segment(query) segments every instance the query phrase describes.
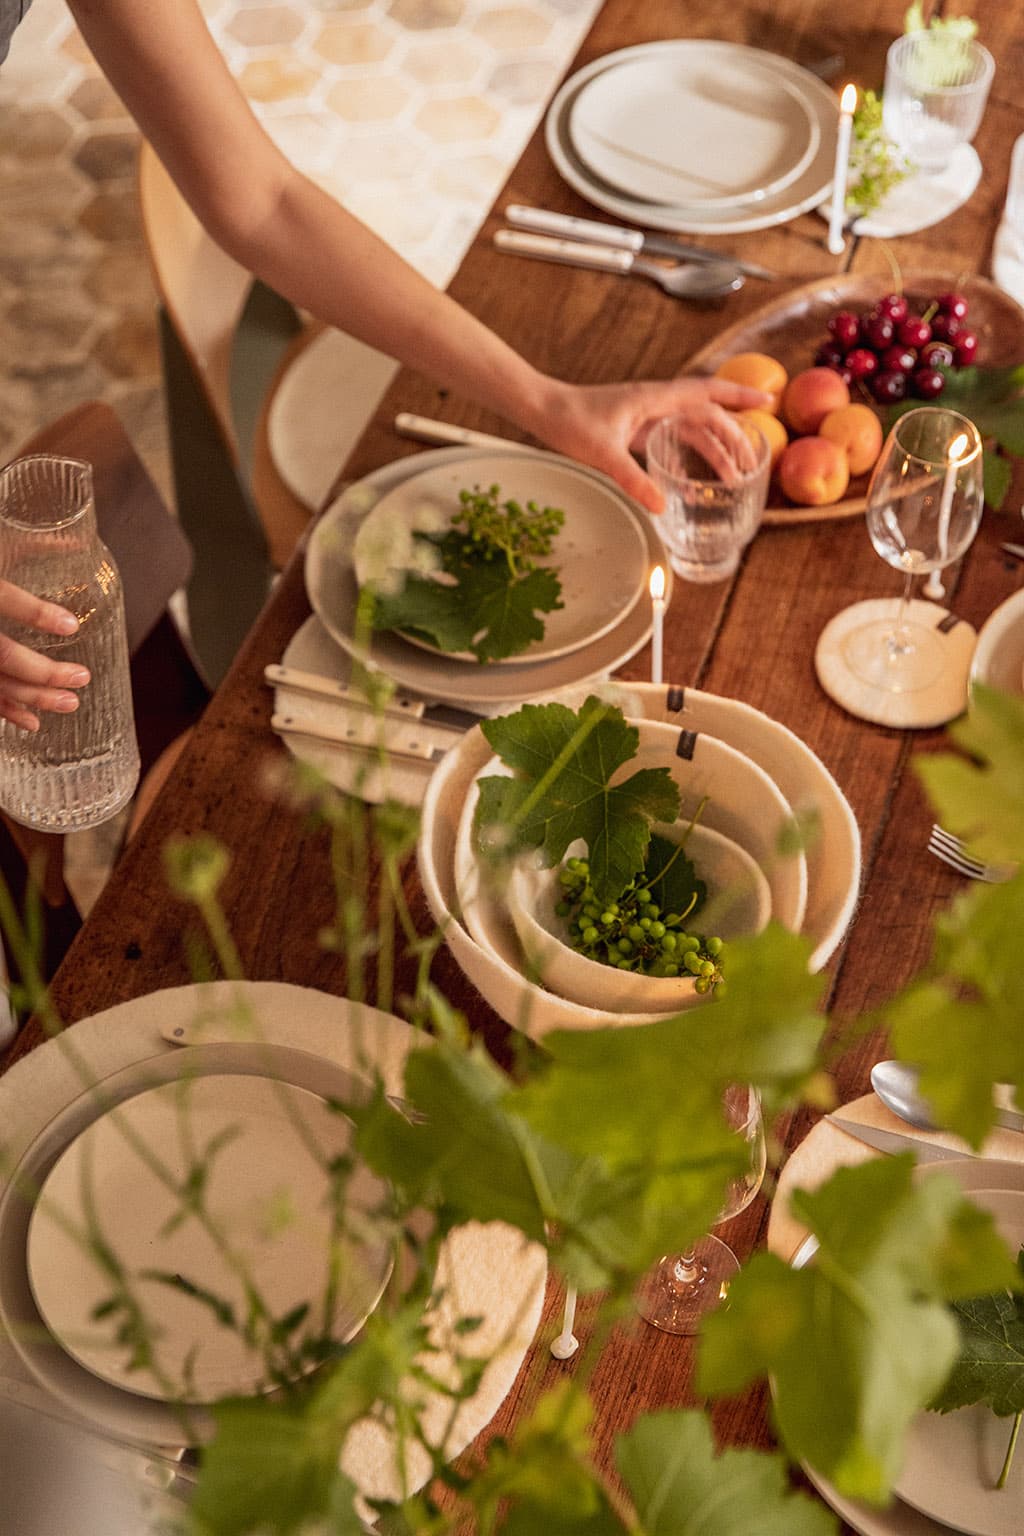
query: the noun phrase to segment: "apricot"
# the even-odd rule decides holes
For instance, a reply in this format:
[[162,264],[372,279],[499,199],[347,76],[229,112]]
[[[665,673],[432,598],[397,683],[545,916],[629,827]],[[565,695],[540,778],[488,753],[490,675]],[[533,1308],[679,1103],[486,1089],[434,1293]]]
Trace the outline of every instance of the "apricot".
[[782,403],[782,416],[789,426],[796,434],[817,434],[820,424],[828,413],[850,403],[849,387],[834,370],[823,367],[815,367],[796,374],[785,387]]
[[799,438],[790,443],[780,459],[778,477],[783,491],[788,498],[799,505],[819,506],[834,503],[842,497],[849,483],[849,466],[845,449],[831,439],[814,435]]
[[765,354],[757,352],[738,353],[725,360],[715,371],[715,376],[757,389],[771,395],[774,403],[769,409],[777,415],[788,377],[787,371],[777,360]]
[[863,474],[874,466],[882,447],[883,433],[879,418],[868,406],[859,403],[851,403],[831,411],[820,424],[819,434],[841,446],[846,452],[851,475]]
[[774,470],[789,441],[787,432],[779,418],[760,408],[750,408],[738,412],[738,418],[745,427],[750,426],[759,429],[768,442],[771,455],[771,470]]

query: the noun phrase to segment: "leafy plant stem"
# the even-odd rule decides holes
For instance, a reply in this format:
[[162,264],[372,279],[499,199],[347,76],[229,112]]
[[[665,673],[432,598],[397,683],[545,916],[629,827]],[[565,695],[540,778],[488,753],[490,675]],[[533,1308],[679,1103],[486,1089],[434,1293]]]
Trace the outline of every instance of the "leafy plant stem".
[[1018,1438],[1024,1418],[1024,1410],[1020,1410],[1014,1417],[1010,1438],[1003,1464],[996,1486],[998,1490],[1002,1490],[1006,1487],[1010,1472]]

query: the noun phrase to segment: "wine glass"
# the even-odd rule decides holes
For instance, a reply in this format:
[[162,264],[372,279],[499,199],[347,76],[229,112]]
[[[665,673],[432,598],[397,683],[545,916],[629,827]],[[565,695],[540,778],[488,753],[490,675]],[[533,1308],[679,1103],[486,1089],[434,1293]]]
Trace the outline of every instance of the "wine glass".
[[[637,1308],[642,1318],[663,1331],[680,1335],[696,1333],[702,1317],[726,1300],[731,1282],[740,1269],[739,1261],[726,1243],[708,1233],[684,1253],[668,1255],[643,1279],[637,1294]],[[762,1185],[766,1164],[766,1143],[759,1096],[751,1086],[730,1087],[722,1099],[727,1126],[746,1143],[748,1158],[743,1171],[730,1182],[719,1222],[740,1214],[752,1201]]]
[[941,675],[945,661],[943,635],[935,623],[922,622],[908,611],[912,582],[917,575],[941,570],[964,554],[975,536],[983,510],[982,443],[975,424],[960,413],[945,407],[920,407],[900,417],[890,433],[877,461],[868,490],[866,518],[869,535],[877,554],[904,575],[904,590],[891,615],[876,616],[850,628],[843,649],[844,662],[857,679],[887,693],[908,693],[928,688]]

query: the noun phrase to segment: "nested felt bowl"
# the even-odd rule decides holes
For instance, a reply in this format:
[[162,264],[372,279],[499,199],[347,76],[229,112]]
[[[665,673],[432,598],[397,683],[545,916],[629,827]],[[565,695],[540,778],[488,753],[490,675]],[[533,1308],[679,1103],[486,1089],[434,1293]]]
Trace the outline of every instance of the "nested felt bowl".
[[[507,887],[508,909],[529,971],[550,991],[587,1007],[663,1014],[681,1010],[703,1000],[695,987],[695,978],[687,973],[674,977],[658,977],[620,969],[577,952],[568,942],[565,919],[555,911],[562,894],[557,869],[543,868],[530,858],[520,861],[511,873]],[[707,884],[708,901],[692,928],[708,937],[712,931],[725,940],[762,931],[771,916],[771,894],[765,875],[749,854],[730,839],[708,828],[679,821],[671,827],[658,827],[654,830],[671,842],[685,841],[686,855],[693,860],[697,876]],[[570,848],[569,853],[583,853],[583,844]]]

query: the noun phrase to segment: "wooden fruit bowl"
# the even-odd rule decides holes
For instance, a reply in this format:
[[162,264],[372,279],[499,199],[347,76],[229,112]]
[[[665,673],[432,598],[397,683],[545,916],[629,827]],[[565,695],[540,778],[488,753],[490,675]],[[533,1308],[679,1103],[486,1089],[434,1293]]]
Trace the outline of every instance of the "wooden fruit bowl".
[[[814,365],[814,354],[825,339],[827,320],[839,308],[863,312],[894,288],[891,277],[882,274],[838,276],[794,288],[725,331],[687,361],[684,373],[711,374],[732,354],[757,350],[778,359],[791,375]],[[1024,309],[985,277],[929,272],[905,273],[902,285],[913,307],[955,287],[969,301],[968,325],[979,336],[978,361],[981,366],[1001,366],[1018,362],[1024,354]],[[773,479],[763,523],[769,526],[833,520],[861,515],[864,510],[869,473],[851,479],[846,498],[829,506],[801,507],[789,503]],[[878,406],[854,385],[852,399],[863,399],[875,409],[885,427],[889,408]]]

